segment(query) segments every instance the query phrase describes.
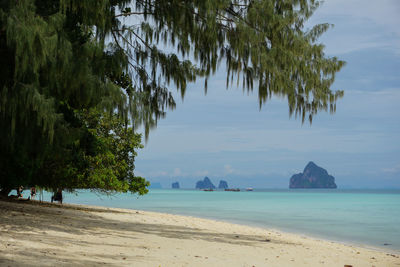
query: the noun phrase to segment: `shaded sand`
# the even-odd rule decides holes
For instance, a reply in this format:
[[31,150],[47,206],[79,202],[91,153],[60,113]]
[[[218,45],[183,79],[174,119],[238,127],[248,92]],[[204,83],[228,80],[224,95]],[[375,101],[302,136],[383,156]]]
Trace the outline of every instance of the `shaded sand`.
[[71,205],[53,205],[46,203],[14,201],[10,202],[0,201],[0,266],[90,266],[94,265],[117,266],[342,266],[346,264],[354,266],[400,266],[400,257],[390,252],[384,252],[308,238],[303,236],[197,218],[150,212]]

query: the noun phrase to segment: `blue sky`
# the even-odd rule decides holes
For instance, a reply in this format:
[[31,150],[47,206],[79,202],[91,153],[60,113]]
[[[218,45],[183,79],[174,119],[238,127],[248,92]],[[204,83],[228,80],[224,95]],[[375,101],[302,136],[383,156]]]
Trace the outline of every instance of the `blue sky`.
[[226,77],[223,66],[208,82],[208,95],[204,94],[202,81],[189,85],[183,102],[177,94],[177,108],[169,113],[150,134],[149,140],[136,159],[136,173],[169,189],[173,181],[180,181],[181,187],[192,188],[197,180],[207,176],[217,185],[220,179],[227,180],[231,187],[287,188],[290,175],[301,172],[309,160],[313,161],[334,176],[339,187],[346,188],[400,188],[400,26],[400,0],[362,1],[326,0],[308,23],[308,27],[317,23],[329,22],[335,25],[320,40],[326,47],[325,54],[345,60],[347,64],[338,75],[332,89],[345,89],[345,97],[338,102],[336,114],[321,113],[316,116],[311,125],[289,117],[286,99],[273,98],[259,111],[257,93],[249,94],[235,87],[226,90],[225,81]]

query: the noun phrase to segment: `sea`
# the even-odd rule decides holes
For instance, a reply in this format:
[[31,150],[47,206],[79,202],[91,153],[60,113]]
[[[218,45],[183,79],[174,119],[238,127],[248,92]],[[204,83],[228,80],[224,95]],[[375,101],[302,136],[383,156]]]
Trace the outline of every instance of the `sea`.
[[[130,194],[118,194],[107,196],[84,190],[80,190],[75,193],[64,193],[64,203],[70,203],[151,211],[183,215],[187,215],[224,221],[299,234],[321,239],[387,250],[400,251],[400,190],[389,190],[303,189],[262,189],[254,189],[254,191],[247,191],[243,190],[239,192],[223,191],[214,191],[210,192],[198,190],[172,189],[151,189],[148,194],[141,196]],[[42,196],[44,200],[49,201],[51,194],[46,192]],[[24,196],[28,196],[28,191],[26,191]]]

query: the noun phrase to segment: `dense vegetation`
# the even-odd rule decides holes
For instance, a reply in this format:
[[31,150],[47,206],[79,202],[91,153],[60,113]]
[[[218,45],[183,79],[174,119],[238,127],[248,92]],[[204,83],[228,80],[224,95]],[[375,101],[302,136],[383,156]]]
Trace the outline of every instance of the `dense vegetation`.
[[325,57],[322,45],[317,43],[317,38],[329,28],[327,23],[305,31],[303,25],[320,3],[313,0],[192,0],[188,1],[126,0],[5,0],[0,2],[0,187],[3,195],[20,185],[35,185],[51,189],[61,188],[66,189],[83,188],[144,194],[148,183],[145,179],[134,175],[134,160],[137,149],[141,147],[141,136],[133,131],[140,125],[144,125],[146,134],[164,116],[167,109],[176,106],[170,90],[176,88],[183,96],[188,83],[202,77],[207,91],[207,80],[217,69],[220,63],[225,63],[227,71],[227,87],[234,79],[248,91],[257,88],[260,106],[273,95],[287,96],[290,113],[310,120],[320,110],[335,111],[335,102],[344,92],[333,92],[330,88],[336,74],[345,63],[337,59]]

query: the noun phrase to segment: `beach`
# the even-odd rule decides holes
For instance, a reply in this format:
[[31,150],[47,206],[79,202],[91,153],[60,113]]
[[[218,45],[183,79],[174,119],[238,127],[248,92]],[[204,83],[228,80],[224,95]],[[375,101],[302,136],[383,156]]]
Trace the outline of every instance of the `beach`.
[[316,239],[301,235],[200,218],[145,211],[79,205],[40,203],[36,201],[0,201],[0,266],[95,266],[99,265],[110,266],[342,266],[346,265],[357,266],[400,266],[400,259],[398,253]]

